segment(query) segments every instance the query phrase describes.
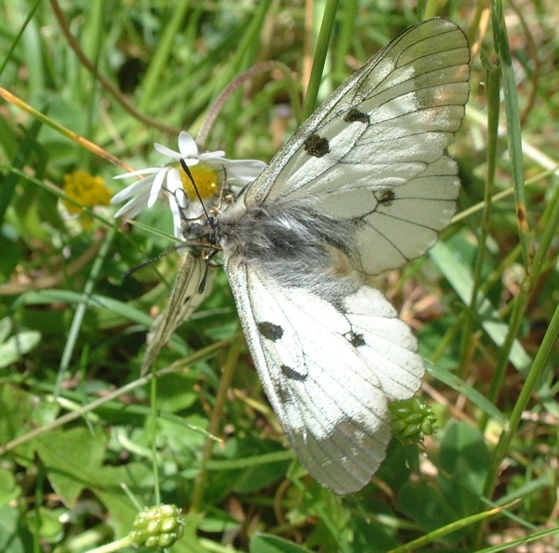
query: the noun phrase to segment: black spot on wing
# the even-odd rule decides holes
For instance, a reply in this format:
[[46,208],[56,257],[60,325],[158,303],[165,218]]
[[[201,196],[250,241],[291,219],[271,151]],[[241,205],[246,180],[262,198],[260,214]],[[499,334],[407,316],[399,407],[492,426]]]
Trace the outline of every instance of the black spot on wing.
[[357,348],[357,347],[365,345],[366,343],[362,334],[354,333],[352,330],[344,335],[345,337],[350,343],[353,347]]
[[258,322],[257,325],[258,329],[262,335],[267,339],[274,342],[282,338],[283,334],[283,330],[281,326],[274,324],[270,322]]
[[306,378],[306,374],[302,374],[299,372],[290,367],[285,365],[281,365],[281,369],[283,373],[287,378],[300,381],[304,381]]
[[304,142],[304,148],[307,153],[308,154],[314,157],[318,157],[319,158],[325,155],[330,151],[329,146],[328,139],[321,137],[316,133],[312,133]]
[[359,122],[365,124],[369,124],[369,115],[355,108],[351,108],[343,117],[344,121],[351,123],[352,122]]
[[390,189],[385,189],[387,190],[382,190],[379,194],[375,194],[379,203],[387,207],[390,207],[394,200],[396,196],[394,191]]

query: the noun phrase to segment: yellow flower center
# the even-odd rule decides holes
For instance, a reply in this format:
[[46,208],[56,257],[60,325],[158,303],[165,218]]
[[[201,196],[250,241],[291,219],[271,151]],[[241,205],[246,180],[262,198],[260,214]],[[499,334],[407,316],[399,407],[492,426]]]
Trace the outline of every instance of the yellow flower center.
[[[199,194],[202,199],[212,198],[218,193],[221,182],[220,176],[215,168],[207,164],[201,163],[189,167],[190,171]],[[184,189],[189,199],[194,200],[199,199],[189,176],[185,173],[183,169],[179,167],[179,172]]]

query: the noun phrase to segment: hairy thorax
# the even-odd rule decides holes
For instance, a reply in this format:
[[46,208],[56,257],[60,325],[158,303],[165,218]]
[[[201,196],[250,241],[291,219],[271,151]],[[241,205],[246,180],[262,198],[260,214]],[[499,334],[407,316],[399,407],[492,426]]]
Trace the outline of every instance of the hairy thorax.
[[325,281],[331,281],[332,285],[337,286],[353,271],[348,256],[352,248],[350,226],[339,220],[335,221],[314,212],[305,201],[282,203],[273,203],[267,207],[257,206],[246,208],[242,199],[215,218],[216,239],[226,258],[239,257],[245,260],[248,265],[258,264],[269,275],[288,286],[305,287],[316,290],[320,287],[324,289]]

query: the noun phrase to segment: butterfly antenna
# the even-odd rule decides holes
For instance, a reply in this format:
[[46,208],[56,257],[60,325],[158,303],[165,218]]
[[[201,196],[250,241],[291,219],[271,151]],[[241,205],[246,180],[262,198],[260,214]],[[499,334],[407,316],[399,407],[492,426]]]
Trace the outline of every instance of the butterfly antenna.
[[191,182],[204,212],[206,218],[209,218],[209,215],[205,207],[204,202],[201,196],[197,187],[193,176],[189,168],[184,159],[180,158],[180,165],[191,181]]
[[182,168],[188,176],[191,181],[196,194],[199,200],[208,224],[215,230],[215,218],[210,215],[205,207],[204,202],[201,196],[197,187],[193,176],[189,168],[184,159],[180,158],[180,163]]
[[[184,159],[180,158],[180,165],[190,180],[192,184],[201,206],[207,221],[214,228],[215,223],[213,217],[210,217],[203,200],[197,187],[193,176],[189,168]],[[205,260],[206,262],[204,273],[200,282],[198,289],[198,293],[203,293],[206,285],[210,265],[209,261],[218,253],[218,249],[213,249],[207,256]]]
[[122,274],[122,278],[126,278],[138,270],[143,268],[149,265],[154,262],[159,260],[168,255],[176,251],[182,247],[184,247],[184,243],[181,243],[150,259],[128,270]]

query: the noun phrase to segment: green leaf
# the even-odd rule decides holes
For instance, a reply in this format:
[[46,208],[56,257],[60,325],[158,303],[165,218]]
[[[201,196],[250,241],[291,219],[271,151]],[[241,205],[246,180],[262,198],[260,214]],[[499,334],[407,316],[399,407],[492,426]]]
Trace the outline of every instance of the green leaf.
[[64,535],[64,526],[61,521],[63,514],[67,513],[67,509],[51,509],[41,506],[38,509],[30,511],[26,514],[27,525],[34,534],[36,530],[36,538],[42,541],[53,544],[58,543]]
[[[18,528],[19,514],[17,510],[7,505],[0,505],[0,550],[4,553],[24,553],[31,550],[26,548],[21,536],[19,534],[22,530]],[[32,546],[29,542],[27,545]]]
[[135,462],[119,467],[106,467],[102,465],[108,441],[106,433],[102,430],[93,435],[87,428],[76,428],[69,430],[56,430],[40,436],[33,441],[38,454],[45,466],[49,480],[66,504],[73,506],[84,489],[89,489],[104,503],[111,515],[117,534],[121,537],[129,533],[138,510],[122,488],[126,487],[140,497],[140,503],[148,504],[153,500],[152,475],[148,467]]
[[[474,283],[470,268],[458,259],[444,242],[440,241],[428,253],[435,262],[465,304],[470,304]],[[508,325],[500,319],[499,314],[493,308],[489,300],[480,294],[477,304],[477,312],[484,330],[497,346],[503,345],[508,332]],[[533,362],[518,340],[515,340],[509,355],[509,359],[519,372],[525,375]]]
[[398,509],[409,517],[415,522],[427,533],[457,520],[459,516],[440,493],[436,489],[424,482],[408,482],[401,488],[398,500]]
[[460,422],[448,426],[442,441],[439,459],[440,463],[439,484],[447,501],[460,516],[470,516],[481,509],[480,497],[482,494],[491,461],[489,452],[478,429],[465,423]]
[[8,505],[12,501],[20,497],[21,493],[21,487],[16,482],[15,476],[7,469],[0,467],[0,505]]
[[0,368],[6,367],[14,363],[38,345],[41,339],[41,334],[36,331],[23,331],[7,339],[4,343],[0,344]]
[[308,549],[302,547],[294,543],[270,534],[258,533],[253,535],[250,541],[249,551],[252,553],[310,553]]
[[63,500],[66,505],[73,507],[82,491],[89,483],[101,483],[99,473],[105,451],[107,440],[106,432],[100,431],[94,436],[87,428],[76,428],[68,430],[62,430],[58,429],[41,435],[34,440],[37,453],[46,467],[49,479],[53,487]]
[[[0,444],[5,444],[27,433],[52,421],[55,417],[59,410],[58,404],[51,400],[40,401],[37,395],[26,392],[8,384],[0,386]],[[33,463],[33,444],[28,442],[14,449],[18,463],[25,465]]]

